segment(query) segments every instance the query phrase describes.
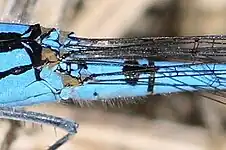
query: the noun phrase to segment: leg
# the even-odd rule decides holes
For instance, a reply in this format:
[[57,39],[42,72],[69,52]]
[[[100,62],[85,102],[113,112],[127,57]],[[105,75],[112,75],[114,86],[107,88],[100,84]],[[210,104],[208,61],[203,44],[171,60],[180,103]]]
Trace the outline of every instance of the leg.
[[78,124],[73,121],[68,120],[61,118],[53,116],[35,112],[20,110],[16,110],[15,108],[7,107],[0,107],[0,118],[12,119],[15,120],[26,121],[30,121],[36,123],[43,124],[47,124],[52,125],[52,126],[61,128],[67,131],[69,133],[63,137],[56,142],[47,149],[49,150],[54,150],[58,148],[69,140],[70,137],[76,133],[77,133]]

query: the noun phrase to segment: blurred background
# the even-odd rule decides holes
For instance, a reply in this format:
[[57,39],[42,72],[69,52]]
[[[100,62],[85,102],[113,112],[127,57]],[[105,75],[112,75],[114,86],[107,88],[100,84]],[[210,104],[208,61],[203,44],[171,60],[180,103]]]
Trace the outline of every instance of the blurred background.
[[[69,142],[60,148],[60,150],[139,150],[160,150],[164,149],[185,150],[205,150],[212,149],[217,150],[226,149],[225,142],[225,123],[226,109],[224,105],[214,102],[209,99],[205,98],[198,93],[185,93],[157,96],[150,96],[145,99],[135,102],[102,103],[91,103],[79,102],[73,105],[67,104],[46,104],[25,108],[28,110],[38,111],[72,119],[77,121],[80,125],[78,134],[72,138]],[[0,0],[0,19],[5,22],[34,23],[39,23],[43,26],[48,27],[57,27],[67,31],[74,31],[78,36],[93,37],[129,37],[152,36],[169,36],[192,35],[217,34],[224,34],[226,30],[226,0],[25,0],[21,1],[15,0]],[[59,129],[55,129],[51,126],[30,124],[21,122],[4,120],[0,122],[0,135],[1,150],[43,150],[66,133]],[[224,98],[210,95],[217,99],[225,100]],[[205,96],[209,93],[201,93]]]

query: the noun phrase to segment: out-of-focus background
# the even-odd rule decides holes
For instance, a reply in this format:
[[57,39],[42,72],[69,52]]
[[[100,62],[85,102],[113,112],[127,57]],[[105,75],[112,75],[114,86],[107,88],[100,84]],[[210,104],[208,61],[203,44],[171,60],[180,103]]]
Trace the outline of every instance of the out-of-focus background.
[[[225,134],[224,130],[225,126],[226,107],[203,97],[198,94],[185,93],[183,94],[177,94],[158,96],[151,96],[141,101],[136,102],[125,102],[110,105],[99,103],[73,105],[59,104],[45,104],[38,106],[28,107],[27,110],[37,111],[68,118],[75,120],[80,124],[79,133],[59,149],[62,150],[155,150],[169,149],[180,150],[206,150],[210,149],[219,150],[226,149],[225,142]],[[25,0],[21,1],[17,0],[0,0],[0,19],[6,22],[39,23],[43,26],[48,27],[60,27],[62,30],[75,31],[78,36],[95,37],[105,37],[160,36],[196,35],[213,34],[224,34],[226,30],[226,0]],[[44,125],[41,127],[38,125],[5,120],[0,122],[0,138],[2,150],[43,150],[66,133],[59,129],[54,130],[53,127]],[[217,99],[222,99],[222,97],[213,97]],[[209,93],[202,93],[206,95]]]

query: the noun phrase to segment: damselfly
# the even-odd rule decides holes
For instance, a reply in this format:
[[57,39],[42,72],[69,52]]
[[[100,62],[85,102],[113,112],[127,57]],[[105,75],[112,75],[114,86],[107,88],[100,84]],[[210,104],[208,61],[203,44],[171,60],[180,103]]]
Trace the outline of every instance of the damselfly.
[[224,60],[226,44],[226,36],[200,36],[178,37],[161,37],[106,39],[93,39],[78,37],[72,32],[64,32],[54,28],[43,28],[39,24],[33,25],[2,23],[0,25],[0,56],[1,60],[0,71],[0,101],[1,117],[6,118],[50,124],[67,130],[68,134],[52,145],[49,149],[56,149],[67,141],[69,137],[77,132],[78,124],[72,121],[44,114],[24,111],[13,109],[16,107],[22,107],[35,104],[58,101],[70,100],[99,101],[124,100],[131,101],[139,97],[143,97],[153,94],[160,94],[189,91],[202,91],[207,90],[213,93],[222,95],[221,91],[226,89],[226,65]]

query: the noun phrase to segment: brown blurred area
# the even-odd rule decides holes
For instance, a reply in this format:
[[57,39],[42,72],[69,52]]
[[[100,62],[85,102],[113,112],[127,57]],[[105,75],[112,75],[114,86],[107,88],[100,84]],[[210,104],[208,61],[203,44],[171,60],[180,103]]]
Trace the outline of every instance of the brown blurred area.
[[[60,148],[60,150],[139,150],[160,150],[164,149],[185,150],[206,150],[210,149],[219,150],[226,149],[225,143],[225,122],[226,110],[225,106],[212,101],[200,95],[200,93],[186,93],[182,94],[176,94],[156,96],[150,96],[145,99],[134,102],[123,102],[103,104],[104,103],[85,103],[79,102],[79,104],[44,104],[27,108],[27,110],[42,112],[76,120],[80,125],[77,135],[72,138],[69,142]],[[22,1],[14,0],[0,0],[0,8],[1,20],[6,22],[39,23],[43,26],[50,27],[60,27],[62,30],[73,31],[79,36],[94,37],[129,37],[152,36],[168,36],[191,35],[218,34],[224,34],[226,30],[226,0],[47,0],[26,0]],[[26,123],[19,123],[15,121],[1,121],[0,126],[1,138],[0,138],[2,150],[40,150],[44,149],[65,134],[65,132],[50,126],[42,125],[42,126]],[[217,99],[225,99],[206,93],[202,93],[202,95],[209,95]]]

